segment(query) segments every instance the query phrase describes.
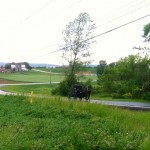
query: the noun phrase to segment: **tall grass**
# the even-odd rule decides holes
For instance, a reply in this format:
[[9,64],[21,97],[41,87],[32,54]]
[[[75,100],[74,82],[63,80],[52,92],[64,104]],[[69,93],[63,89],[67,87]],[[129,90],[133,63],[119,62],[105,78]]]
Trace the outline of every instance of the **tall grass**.
[[51,99],[47,98],[37,98],[33,97],[33,103],[29,103],[29,97],[21,96],[0,96],[0,140],[0,148],[4,150],[12,149],[52,149],[56,150],[61,149],[68,149],[73,150],[78,149],[84,150],[111,149],[134,149],[136,150],[149,148],[150,142],[149,143],[150,130],[149,126],[150,122],[149,118],[150,114],[149,112],[135,112],[127,110],[123,110],[118,108],[109,107],[97,104],[92,104],[84,102],[62,100],[61,98],[55,98]]

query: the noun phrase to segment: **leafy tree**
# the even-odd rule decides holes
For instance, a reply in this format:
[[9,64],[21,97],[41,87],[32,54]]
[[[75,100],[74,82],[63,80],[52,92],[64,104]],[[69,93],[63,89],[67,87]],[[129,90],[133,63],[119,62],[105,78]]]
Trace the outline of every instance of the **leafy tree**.
[[[80,13],[78,17],[71,22],[67,24],[65,30],[61,33],[63,33],[63,37],[64,43],[61,47],[61,48],[59,49],[63,51],[62,56],[63,59],[68,62],[69,66],[69,68],[66,72],[66,78],[64,82],[63,80],[63,84],[60,84],[60,86],[66,84],[65,88],[66,87],[70,88],[73,84],[77,82],[76,74],[83,66],[88,64],[91,62],[90,57],[92,53],[90,51],[90,45],[96,41],[91,37],[93,37],[92,34],[94,31],[95,25],[88,14],[84,12],[85,13]],[[64,87],[60,87],[60,89],[62,88]]]
[[120,98],[124,96],[122,95],[131,95],[133,99],[134,98],[139,98],[142,96],[142,92],[144,92],[148,93],[150,82],[149,84],[150,70],[149,68],[150,64],[149,58],[147,55],[144,57],[139,56],[141,55],[128,55],[130,56],[121,59],[113,65],[108,65],[106,66],[102,75],[98,76],[98,85],[104,90],[101,90],[107,93],[115,93],[118,95],[115,97]]
[[150,42],[150,23],[148,23],[148,24],[144,26],[143,30],[144,32],[143,37],[144,37],[146,42]]
[[80,13],[77,19],[76,19],[72,22],[71,22],[66,25],[66,29],[63,32],[64,39],[64,43],[62,47],[60,48],[63,50],[63,54],[62,55],[63,59],[69,63],[69,67],[68,74],[71,75],[73,74],[74,75],[83,64],[87,64],[91,62],[89,59],[84,59],[91,56],[90,47],[90,46],[94,41],[92,38],[92,34],[94,30],[95,26],[88,13]]
[[11,69],[11,63],[7,63],[6,65],[5,63],[5,69]]
[[[143,28],[143,38],[145,38],[144,42],[150,42],[150,23],[146,24]],[[150,49],[150,47],[143,47],[139,46],[139,47],[134,46],[133,49],[141,50],[145,51],[149,51]]]
[[105,66],[106,68],[107,62],[105,60],[101,60],[100,59],[99,64],[97,67],[97,76],[102,75],[104,71]]
[[32,69],[32,68],[29,64],[28,62],[24,62],[21,64],[24,64],[27,69]]
[[116,77],[115,73],[115,69],[108,65],[108,66],[105,67],[104,70],[103,74],[99,75],[98,78],[98,84],[101,88],[102,86],[102,91],[105,93],[110,93],[114,92],[115,89],[114,86],[115,81],[114,83]]

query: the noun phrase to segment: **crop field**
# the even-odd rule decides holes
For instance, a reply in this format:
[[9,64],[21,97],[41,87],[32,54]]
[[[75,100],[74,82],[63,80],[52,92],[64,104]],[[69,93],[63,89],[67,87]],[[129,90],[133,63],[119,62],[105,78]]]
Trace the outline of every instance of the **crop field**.
[[62,150],[96,150],[100,149],[129,150],[145,150],[150,148],[150,122],[149,115],[150,117],[150,112],[135,111],[123,110],[118,108],[110,107],[105,106],[97,104],[92,104],[85,102],[67,101],[61,98],[41,98],[33,97],[31,104],[30,101],[30,97],[20,96],[0,96],[0,140],[0,148],[3,150],[29,149]]

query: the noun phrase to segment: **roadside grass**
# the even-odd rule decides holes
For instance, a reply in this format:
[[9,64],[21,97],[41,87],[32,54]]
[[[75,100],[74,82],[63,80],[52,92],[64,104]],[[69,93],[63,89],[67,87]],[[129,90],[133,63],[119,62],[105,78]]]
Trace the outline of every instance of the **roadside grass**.
[[[37,84],[35,85],[16,85],[6,86],[0,87],[0,89],[6,91],[14,93],[23,94],[25,94],[29,95],[33,90],[34,95],[41,96],[45,96],[49,97],[53,96],[51,94],[51,90],[59,85],[57,84]],[[112,97],[108,96],[103,96],[99,94],[91,94],[91,99],[102,100],[118,101],[133,102],[137,102],[150,103],[150,101],[149,100],[137,99],[113,99]]]
[[73,150],[86,150],[109,149],[140,150],[149,149],[150,141],[150,122],[149,115],[150,117],[150,112],[134,111],[124,110],[117,108],[105,106],[97,104],[92,104],[85,102],[66,101],[59,98],[55,98],[51,99],[47,98],[33,98],[33,104],[29,103],[29,97],[21,96],[0,96],[0,140],[0,145],[1,149],[5,150],[10,149],[14,150],[17,149],[43,149],[66,150],[64,149]]
[[0,88],[1,89],[5,91],[9,91],[9,92],[21,94],[29,94],[33,91],[34,96],[35,94],[38,95],[51,96],[51,90],[57,86],[57,84],[37,84],[35,85],[18,85],[4,86]]
[[121,98],[123,99],[119,98],[117,99],[116,97],[115,99],[110,96],[102,96],[99,94],[94,94],[90,97],[97,100],[104,100],[113,101],[117,101],[130,102],[139,102],[146,103],[150,103],[150,101],[149,100],[139,99],[133,99]]

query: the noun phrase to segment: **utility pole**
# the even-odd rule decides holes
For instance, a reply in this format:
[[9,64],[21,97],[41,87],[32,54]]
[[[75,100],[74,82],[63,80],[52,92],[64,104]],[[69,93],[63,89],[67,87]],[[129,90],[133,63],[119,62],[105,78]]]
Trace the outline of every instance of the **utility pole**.
[[49,66],[49,70],[50,80],[50,85],[51,83],[51,66]]

